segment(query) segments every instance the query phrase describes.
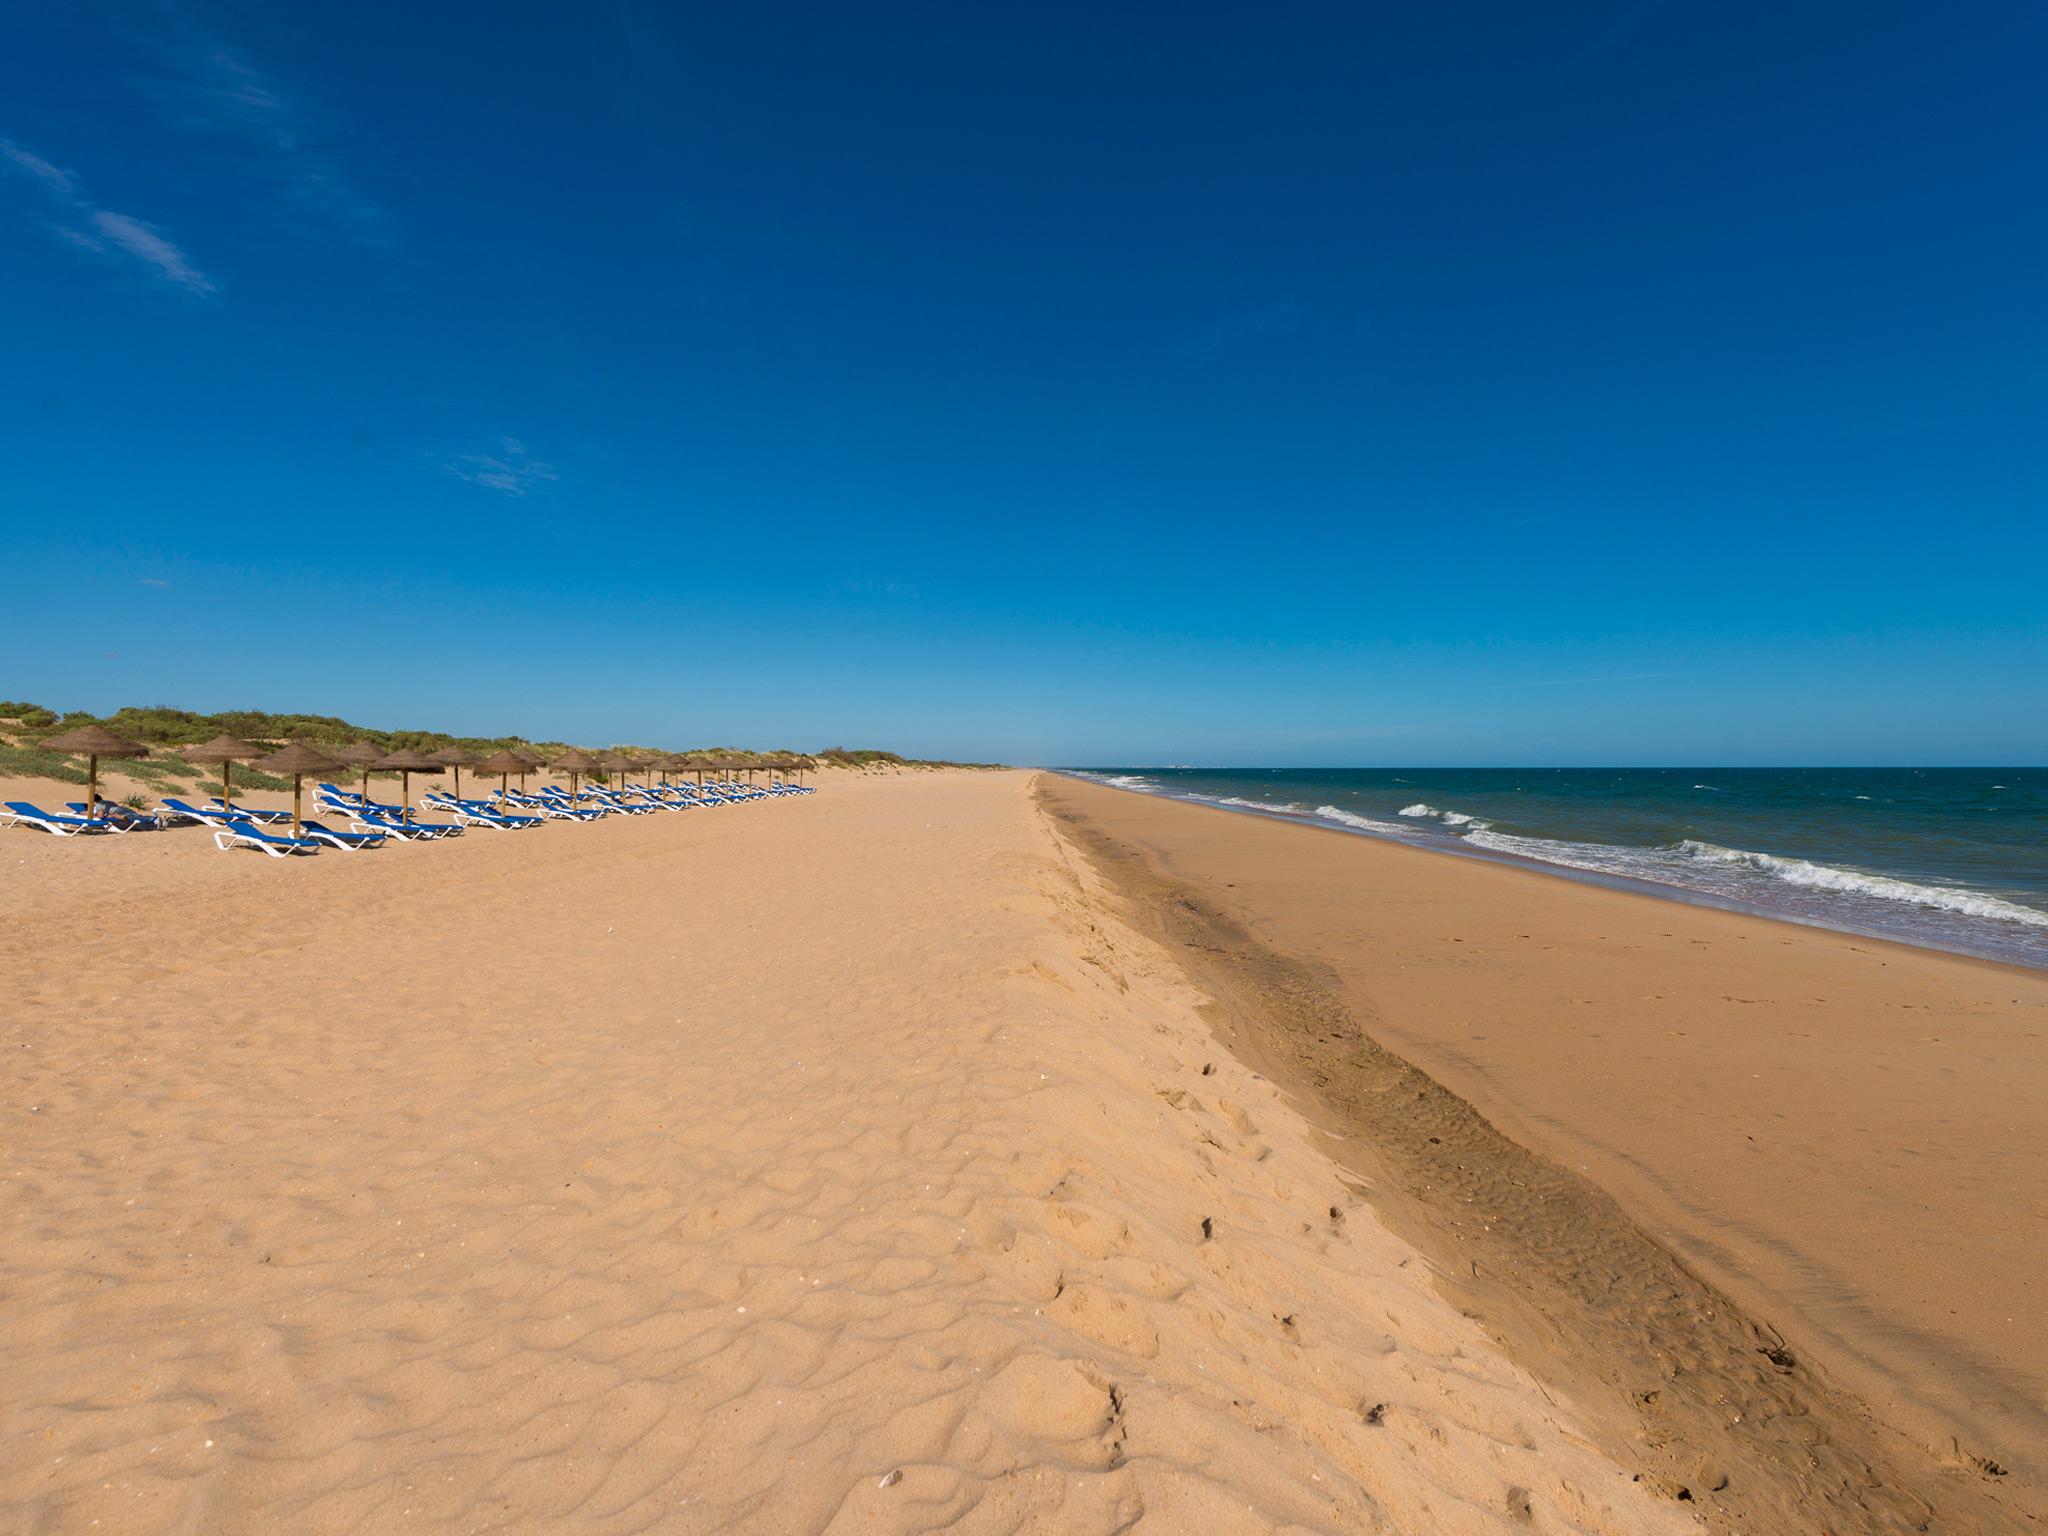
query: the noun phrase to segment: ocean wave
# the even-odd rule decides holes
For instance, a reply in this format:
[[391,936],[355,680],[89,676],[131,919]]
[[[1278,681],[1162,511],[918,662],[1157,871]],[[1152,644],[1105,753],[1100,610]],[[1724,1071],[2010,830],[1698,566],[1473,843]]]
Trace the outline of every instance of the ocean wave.
[[1761,904],[1759,879],[1833,897],[1917,908],[2048,929],[2048,913],[1970,888],[1932,886],[1895,878],[1692,840],[1653,849],[1524,837],[1480,829],[1467,836],[1467,843],[1493,851],[1588,872],[1678,886],[1726,898]]
[[1412,837],[1409,829],[1395,823],[1360,816],[1329,805],[1322,805],[1315,808],[1315,814],[1320,818],[1359,830],[1383,834],[1404,835]]
[[1273,813],[1301,814],[1307,809],[1294,801],[1277,803],[1251,800],[1233,796],[1216,796],[1194,795],[1193,798],[1217,805]]
[[1435,818],[1447,827],[1458,828],[1469,826],[1482,831],[1493,824],[1483,819],[1466,813],[1438,809],[1420,801],[1398,811],[1399,816],[1414,819]]
[[1973,916],[2048,928],[2048,913],[1969,888],[1932,886],[1895,878],[1687,839],[1678,844],[1675,851],[1688,858],[1712,864],[1731,865],[1754,870],[1794,885],[1926,907]]
[[1099,782],[1116,787],[1134,790],[1153,790],[1159,787],[1158,782],[1139,775],[1088,775]]

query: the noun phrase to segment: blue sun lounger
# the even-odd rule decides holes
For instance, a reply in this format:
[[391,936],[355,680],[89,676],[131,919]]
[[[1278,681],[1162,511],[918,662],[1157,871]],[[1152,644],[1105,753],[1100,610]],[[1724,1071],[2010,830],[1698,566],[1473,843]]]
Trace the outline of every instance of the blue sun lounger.
[[213,833],[217,849],[228,851],[238,848],[252,848],[269,856],[282,858],[297,854],[317,854],[320,844],[310,839],[279,835],[238,818]]
[[430,793],[423,802],[451,814],[460,826],[477,825],[497,830],[524,830],[541,825],[541,817],[501,813],[484,801],[460,800],[445,794]]
[[308,819],[301,822],[301,834],[305,838],[347,851],[359,851],[383,846],[388,839],[384,832],[368,832],[342,831],[330,828],[320,821]]
[[161,803],[167,811],[176,817],[210,827],[218,828],[225,825],[228,818],[226,813],[218,809],[194,807],[181,799],[167,796]]
[[25,826],[62,836],[115,831],[113,825],[105,819],[48,813],[27,802],[5,802],[5,812],[0,814],[0,820],[12,825]]
[[405,808],[399,805],[375,802],[356,792],[344,790],[325,781],[316,784],[315,789],[329,800],[333,809],[348,812],[352,814],[367,810],[394,817],[402,815]]
[[243,806],[233,806],[225,802],[217,795],[209,800],[206,810],[232,818],[245,820],[260,825],[273,825],[291,822],[291,813],[287,811],[260,809]]
[[[113,801],[99,800],[97,804],[100,818],[108,821],[112,830],[119,833],[142,829],[158,829],[163,825],[157,816],[136,810]],[[69,802],[66,809],[75,815],[83,817],[89,813],[84,802]]]
[[376,812],[362,812],[352,823],[352,829],[367,832],[378,832],[407,841],[432,840],[461,834],[462,827],[446,823],[432,823],[408,820],[396,821]]

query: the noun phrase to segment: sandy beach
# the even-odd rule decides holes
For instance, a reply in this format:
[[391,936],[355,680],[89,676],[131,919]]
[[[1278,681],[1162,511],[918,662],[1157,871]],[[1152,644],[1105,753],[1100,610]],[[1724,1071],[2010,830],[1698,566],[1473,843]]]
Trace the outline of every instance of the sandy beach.
[[[1749,1426],[1793,1382],[1823,1389],[1795,1409],[1897,1487],[1949,1517],[1948,1529],[1990,1529],[2038,1515],[2048,1431],[2048,1330],[2042,1327],[2040,1268],[2048,1240],[2048,978],[2039,973],[1600,888],[1532,871],[1047,776],[1043,799],[1119,878],[1128,910],[1174,945],[1218,1003],[1219,1031],[1322,1111],[1333,1154],[1373,1171],[1387,1213],[1434,1252],[1475,1312],[1593,1398],[1608,1397],[1622,1432],[1698,1443],[1723,1404],[1749,1404]],[[1731,1298],[1754,1343],[1686,1329]],[[1787,1499],[1813,1470],[1750,1444],[1760,1472],[1789,1478]],[[1680,1357],[1667,1382],[1626,1364],[1631,1350]],[[1997,1508],[1944,1507],[1943,1490],[1989,1494]],[[1390,1116],[1395,1089],[1417,1106]],[[1596,1363],[1602,1338],[1617,1370]]]
[[1678,1531],[1695,1515],[1602,1447],[1580,1418],[1440,1291],[1435,1265],[1385,1224],[1277,1086],[1221,1048],[1173,956],[1115,916],[1113,899],[1031,799],[1031,774],[830,775],[817,797],[287,862],[216,853],[198,830],[70,842],[15,831],[0,846],[0,976],[8,999],[0,1375],[0,1527],[26,1532],[279,1531]]

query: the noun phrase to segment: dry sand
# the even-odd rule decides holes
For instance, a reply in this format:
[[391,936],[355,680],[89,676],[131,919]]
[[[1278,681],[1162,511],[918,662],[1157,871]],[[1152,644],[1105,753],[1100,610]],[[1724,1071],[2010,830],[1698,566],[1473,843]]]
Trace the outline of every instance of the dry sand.
[[1134,916],[1177,944],[1199,982],[1221,1000],[1220,1029],[1342,1133],[1332,1151],[1373,1175],[1388,1215],[1442,1259],[1465,1305],[1678,1478],[1735,1480],[1712,1504],[1739,1529],[2024,1529],[2037,1528],[2048,1456],[2048,976],[1596,887],[1542,873],[1048,777],[1045,802],[1118,878]]
[[0,1176],[0,1529],[23,1532],[660,1531],[1661,1532],[1694,1529],[1688,1508],[1657,1498],[1441,1292],[1431,1263],[1380,1221],[1277,1087],[1217,1047],[1178,962],[1129,926],[1033,803],[1027,774],[832,776],[817,797],[290,861],[216,853],[200,830],[71,841],[0,831]]

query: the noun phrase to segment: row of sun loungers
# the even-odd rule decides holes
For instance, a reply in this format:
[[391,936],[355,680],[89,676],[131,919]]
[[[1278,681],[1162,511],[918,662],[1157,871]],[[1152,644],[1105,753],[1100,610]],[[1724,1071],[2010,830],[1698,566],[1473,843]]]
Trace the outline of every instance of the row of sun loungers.
[[422,821],[406,806],[377,802],[329,783],[318,784],[314,798],[319,811],[348,820],[346,829],[333,828],[317,817],[301,820],[297,837],[291,834],[292,813],[231,805],[217,796],[199,806],[168,796],[153,813],[101,800],[89,816],[84,802],[69,802],[67,814],[48,813],[29,802],[5,802],[0,825],[22,826],[60,836],[127,832],[186,824],[206,826],[221,850],[250,849],[278,858],[330,849],[357,852],[383,846],[388,841],[429,841],[462,835],[469,830],[530,831],[550,820],[593,821],[614,815],[647,815],[814,793],[814,788],[782,782],[763,787],[720,780],[703,784],[629,784],[622,790],[588,785],[575,794],[551,785],[529,794],[500,790],[483,799],[467,799],[433,790],[422,797],[422,807],[449,817],[447,821]]

